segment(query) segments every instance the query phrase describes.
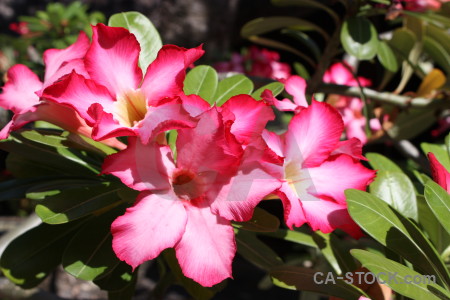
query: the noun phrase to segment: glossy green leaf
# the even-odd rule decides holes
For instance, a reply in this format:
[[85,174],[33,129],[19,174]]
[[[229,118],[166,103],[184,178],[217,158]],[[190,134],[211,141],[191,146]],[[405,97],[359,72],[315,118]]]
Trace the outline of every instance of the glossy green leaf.
[[242,230],[239,230],[236,235],[236,239],[237,249],[238,253],[251,263],[260,268],[266,270],[270,270],[272,267],[280,265],[283,263],[282,261],[276,253],[264,243],[257,238],[254,233]]
[[413,32],[408,29],[404,28],[399,28],[394,31],[391,39],[387,42],[389,45],[399,57],[400,61],[408,58],[409,54],[415,43],[417,38]]
[[118,27],[122,27],[127,29],[136,36],[136,38],[140,45],[141,51],[139,57],[139,64],[144,73],[146,72],[149,64],[154,61],[158,52],[162,47],[162,42],[158,32],[150,20],[142,14],[138,12],[123,12],[111,16],[108,22],[108,26]]
[[310,247],[316,248],[318,247],[316,243],[313,239],[311,235],[297,230],[278,229],[276,232],[266,232],[262,235],[277,238],[292,242]]
[[[356,249],[351,250],[352,255],[356,258],[368,269],[374,274],[379,275],[380,280],[392,289],[399,294],[415,299],[437,299],[445,299],[450,296],[450,293],[434,282],[432,278],[427,278],[423,275],[403,265],[379,255],[364,250]],[[430,282],[420,284],[418,279]]]
[[220,106],[223,104],[233,96],[244,94],[250,94],[253,90],[253,82],[248,78],[244,75],[239,74],[226,78],[219,82],[217,90],[215,94],[214,98],[216,102],[216,105]]
[[[281,287],[296,290],[316,292],[318,293],[341,298],[348,300],[357,299],[365,293],[356,287],[345,283],[343,280],[334,278],[334,280],[330,280],[326,285],[326,272],[299,267],[282,265],[275,267],[270,270],[270,275],[274,284]],[[317,282],[321,282],[321,284],[315,283]]]
[[341,31],[341,41],[345,51],[352,55],[361,60],[367,60],[372,59],[376,55],[378,47],[378,41],[377,32],[375,28],[371,22],[367,19],[362,17],[353,17],[348,19],[343,23]]
[[68,189],[64,190],[57,194],[47,197],[36,205],[36,212],[43,222],[50,224],[59,224],[68,222],[91,214],[106,207],[116,205],[122,200],[117,193],[122,189],[122,185],[114,186],[109,183],[102,183],[100,185]]
[[279,6],[297,6],[311,8],[315,8],[320,9],[326,12],[331,16],[335,23],[335,24],[339,24],[340,19],[336,12],[327,6],[318,1],[314,0],[272,0],[272,4]]
[[35,286],[42,282],[56,266],[60,264],[63,251],[74,232],[80,226],[81,222],[73,222],[73,223],[54,226],[46,224],[42,224],[26,232],[15,239],[7,246],[0,259],[0,266],[3,274],[16,284],[24,288],[30,288]]
[[450,245],[450,236],[438,220],[428,205],[426,201],[424,196],[418,194],[417,198],[419,213],[419,223],[426,233],[438,252],[442,255],[445,249],[447,249]]
[[449,48],[450,44],[450,37],[445,29],[440,28],[432,24],[427,24],[425,27],[425,31],[427,35],[433,39],[445,48],[448,53],[450,50]]
[[425,187],[424,195],[427,202],[436,217],[447,231],[450,235],[450,194],[435,182],[433,181],[428,181]]
[[388,44],[384,41],[379,41],[378,46],[377,56],[379,60],[384,67],[385,68],[391,72],[397,72],[399,67],[397,60],[394,53]]
[[280,223],[278,218],[267,212],[266,210],[256,207],[253,214],[252,219],[246,222],[233,222],[233,226],[236,228],[256,232],[272,232],[276,231],[279,227]]
[[100,278],[113,271],[116,266],[121,262],[113,251],[112,246],[111,223],[120,215],[124,213],[126,207],[119,207],[94,218],[87,222],[75,235],[70,241],[63,254],[62,260],[62,264],[65,270],[77,278],[85,280],[94,280]]
[[450,285],[450,275],[436,250],[417,227],[408,219],[403,217],[392,209],[382,200],[368,193],[362,191],[349,189],[345,191],[349,212],[352,218],[359,226],[376,240],[389,249],[397,253],[412,263],[426,274],[433,275],[437,275],[439,280]]
[[450,53],[448,49],[449,45],[446,48],[434,39],[430,37],[426,36],[423,41],[424,41],[424,52],[426,52],[439,66],[443,68],[443,69],[449,76],[450,72]]
[[407,175],[401,172],[379,170],[375,179],[370,186],[370,192],[387,203],[403,215],[416,221],[418,220],[418,211],[416,197],[413,184]]
[[275,97],[281,93],[284,89],[284,85],[282,83],[278,82],[274,82],[267,84],[259,88],[251,94],[252,97],[257,100],[261,100],[261,94],[267,89],[271,91],[272,91],[273,96]]
[[59,177],[51,176],[42,176],[37,178],[17,179],[13,179],[5,181],[0,182],[0,201],[25,198],[28,190],[37,184],[44,182],[48,182],[56,179]]
[[421,19],[429,23],[442,28],[449,28],[450,26],[450,18],[447,16],[440,15],[432,11],[428,12],[416,12],[405,10],[402,12],[407,15],[413,16]]
[[342,238],[339,238],[337,234],[331,233],[330,236],[329,241],[332,251],[332,252],[342,271],[342,273],[349,272],[354,272],[357,268],[354,258],[350,254],[350,249],[354,248],[356,244],[354,240]]
[[373,152],[371,152],[366,154],[366,158],[367,158],[369,163],[374,170],[392,171],[395,172],[403,172],[401,168],[396,165],[395,163],[385,156],[381,154]]
[[299,18],[291,17],[261,17],[253,20],[247,23],[242,27],[241,32],[242,37],[247,38],[254,35],[259,35],[267,33],[276,30],[284,28],[289,28],[296,29],[304,31],[315,31],[322,35],[325,39],[329,39],[329,35],[320,27],[311,22]]
[[184,84],[184,91],[187,96],[193,94],[198,95],[202,98],[212,104],[216,103],[214,98],[216,91],[218,83],[218,76],[216,71],[212,67],[204,65],[200,65],[189,71],[185,79]]
[[423,152],[424,152],[427,156],[429,152],[433,153],[439,162],[448,170],[450,170],[450,155],[447,150],[446,146],[441,144],[437,144],[425,143],[425,142],[420,144],[421,147]]
[[319,231],[312,233],[312,237],[317,246],[321,253],[325,258],[333,269],[337,274],[341,274],[342,272],[338,261],[333,252],[333,250],[330,243],[330,234],[325,234]]

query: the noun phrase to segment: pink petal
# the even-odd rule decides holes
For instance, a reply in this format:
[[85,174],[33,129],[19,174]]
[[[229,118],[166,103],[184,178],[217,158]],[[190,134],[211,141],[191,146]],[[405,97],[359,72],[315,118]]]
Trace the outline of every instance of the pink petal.
[[178,130],[177,145],[178,156],[177,157],[177,166],[190,170],[195,173],[209,172],[219,174],[231,173],[235,171],[239,163],[242,152],[242,146],[236,141],[234,136],[230,132],[230,124],[224,124],[221,116],[215,107],[214,107],[199,116],[199,120],[197,126],[191,129],[182,129]]
[[211,108],[210,104],[199,96],[194,94],[190,95],[186,95],[182,93],[180,97],[182,100],[183,107],[192,117],[196,117],[202,113],[206,111]]
[[[58,69],[56,71],[53,75],[48,77],[44,82],[42,89],[43,90],[47,87],[51,85],[58,80],[64,76],[73,72],[74,70],[77,74],[81,75],[86,78],[89,78],[89,74],[87,72],[85,68],[84,60],[80,59],[75,59],[65,63]],[[40,96],[42,96],[42,91],[36,93]]]
[[362,232],[358,226],[351,218],[345,205],[335,203],[331,201],[318,199],[315,201],[302,201],[303,210],[308,223],[313,230],[319,230],[324,233],[329,233],[338,228],[346,232],[355,238],[359,238],[362,236]]
[[24,65],[18,64],[10,68],[7,73],[7,81],[0,96],[0,106],[6,109],[12,110],[15,113],[22,113],[29,109],[34,105],[39,103],[39,97],[34,93],[42,88],[42,84],[37,75],[32,72],[29,68]]
[[72,107],[79,113],[81,117],[85,119],[88,124],[92,125],[97,121],[92,118],[88,112],[89,107],[94,103],[99,103],[104,107],[109,107],[113,105],[114,101],[107,89],[103,86],[99,85],[92,80],[84,78],[84,77],[72,71],[72,73],[63,77],[63,78],[45,89],[42,94],[42,97],[49,100]]
[[245,149],[245,153],[241,164],[236,174],[231,179],[231,180],[222,186],[218,194],[210,198],[212,212],[221,216],[229,220],[241,221],[247,221],[251,219],[255,206],[266,196],[274,192],[281,187],[281,182],[262,167],[264,164],[263,160],[265,156],[264,149],[260,148],[255,148],[252,144]]
[[142,72],[138,66],[138,62],[140,46],[134,35],[124,28],[118,27],[111,27],[100,24],[92,27],[93,31],[92,43],[86,55],[85,59],[86,69],[92,78],[98,83],[106,87],[114,95],[118,95],[131,89],[137,89],[142,79]]
[[14,121],[10,121],[1,129],[0,134],[0,140],[2,140],[8,138],[10,132],[14,130]]
[[352,118],[346,125],[345,131],[346,131],[347,138],[351,139],[352,138],[356,138],[360,140],[363,145],[367,142],[367,136],[365,130],[365,118],[359,119]]
[[169,146],[163,146],[153,143],[146,145],[141,144],[137,137],[130,137],[128,147],[124,150],[106,157],[103,164],[102,169],[102,174],[111,174],[121,179],[124,184],[136,190],[163,190],[171,188],[169,176],[175,168],[171,155]]
[[232,276],[232,270],[231,266],[236,250],[236,246],[234,238],[234,231],[229,221],[219,216],[212,214],[209,206],[195,206],[188,203],[185,206],[187,212],[188,218],[185,231],[181,240],[175,247],[176,255],[184,275],[194,280],[204,286],[210,287]]
[[275,116],[271,108],[262,101],[257,101],[248,95],[238,95],[231,98],[223,105],[219,108],[224,118],[224,122],[230,120],[234,121],[231,127],[231,133],[234,134],[239,142],[244,144],[248,144],[256,137],[260,136],[268,121],[273,120]]
[[[56,78],[52,79],[57,71],[66,63],[72,60],[76,59],[80,59],[84,57],[89,47],[90,43],[89,39],[86,34],[81,30],[76,42],[70,46],[64,49],[49,49],[44,51],[43,58],[45,65],[45,76],[44,83],[54,82]],[[66,73],[58,77],[60,77],[71,72],[71,69]]]
[[347,155],[340,155],[324,162],[320,166],[303,170],[308,172],[314,186],[314,191],[308,191],[318,197],[325,196],[331,198],[344,205],[345,203],[345,198],[344,191],[351,188],[361,190],[365,190],[368,184],[373,181],[376,171],[365,168],[362,164],[356,161]]
[[284,218],[287,226],[292,230],[294,226],[299,227],[306,223],[306,218],[303,211],[301,203],[297,195],[287,182],[284,182],[281,187],[276,193],[280,198],[283,204],[284,208]]
[[163,249],[174,247],[181,238],[185,230],[187,219],[186,211],[181,202],[174,195],[166,194],[151,194],[147,192],[143,192],[138,197],[137,201],[133,207],[127,209],[124,215],[118,217],[111,225],[111,230],[113,237],[112,247],[118,258],[135,268],[146,261],[156,258]]
[[356,138],[351,138],[351,139],[344,141],[340,141],[337,145],[337,146],[330,155],[333,156],[333,155],[346,154],[352,157],[357,160],[367,160],[362,154],[362,144],[360,140]]
[[168,130],[186,128],[191,128],[196,126],[197,120],[190,116],[190,115],[183,107],[180,101],[171,101],[155,107],[151,106],[147,108],[147,112],[144,119],[139,123],[139,133],[142,143],[146,144],[154,138],[160,133]]
[[330,105],[322,102],[318,102],[313,100],[311,106],[303,110],[298,114],[294,116],[289,125],[288,130],[285,134],[286,146],[284,155],[288,161],[294,161],[298,164],[307,167],[316,166],[323,162],[336,147],[343,129],[343,124],[342,119],[338,112]]
[[267,130],[263,130],[262,135],[261,135],[264,140],[270,149],[275,152],[278,156],[283,156],[283,144],[280,138],[280,136],[273,132]]
[[88,108],[87,114],[96,122],[93,124],[92,138],[96,140],[103,140],[123,136],[134,136],[138,135],[136,129],[124,126],[120,124],[114,119],[113,114],[106,112],[102,105],[98,103],[94,103]]
[[305,97],[305,93],[307,85],[305,80],[301,77],[296,75],[293,75],[288,78],[285,83],[285,88],[286,92],[293,96],[294,103],[298,106],[307,107],[308,107],[308,103]]
[[430,164],[433,180],[436,182],[450,194],[450,174],[444,166],[440,163],[432,152],[428,152],[428,158],[430,162]]
[[144,92],[148,100],[149,105],[153,105],[155,101],[168,97],[173,97],[182,93],[183,83],[185,76],[186,68],[203,55],[204,51],[200,47],[189,49],[182,48],[174,45],[165,45],[159,52],[157,58],[149,65],[141,88]]
[[354,79],[351,72],[344,66],[344,63],[335,63],[325,72],[323,80],[327,83],[331,83],[343,85],[348,85],[350,81],[351,83]]

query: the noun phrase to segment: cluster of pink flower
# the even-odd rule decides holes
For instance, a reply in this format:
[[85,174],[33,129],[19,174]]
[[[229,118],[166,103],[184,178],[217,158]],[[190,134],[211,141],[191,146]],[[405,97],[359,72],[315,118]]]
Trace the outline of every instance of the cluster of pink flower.
[[397,9],[404,9],[409,11],[413,11],[422,12],[428,10],[432,10],[436,11],[440,9],[443,3],[450,1],[448,0],[395,0],[394,3]]
[[[171,45],[165,45],[143,75],[138,63],[140,47],[134,35],[122,28],[114,28],[100,24],[93,28],[92,42],[82,33],[75,44],[63,50],[50,49],[44,53],[46,71],[43,83],[24,65],[16,65],[9,70],[7,82],[0,97],[0,106],[12,110],[15,114],[12,120],[1,132],[1,138],[6,138],[10,132],[34,120],[48,121],[65,129],[103,141],[122,150],[106,158],[102,173],[115,175],[126,185],[141,192],[134,205],[112,223],[113,249],[118,257],[133,267],[158,256],[162,250],[173,247],[184,274],[205,286],[211,286],[231,276],[231,264],[236,251],[232,221],[247,221],[251,219],[255,206],[268,195],[275,195],[280,198],[284,206],[286,225],[291,228],[307,223],[314,229],[328,233],[339,227],[356,238],[362,233],[348,214],[344,191],[349,188],[364,190],[376,174],[362,165],[361,142],[355,138],[345,141],[339,141],[344,128],[341,116],[331,105],[314,101],[308,107],[303,93],[296,93],[295,106],[298,111],[290,123],[287,131],[280,136],[265,129],[266,123],[274,117],[270,102],[280,107],[279,100],[257,101],[247,94],[231,97],[222,107],[211,106],[197,95],[185,95],[182,90],[186,69],[204,53],[201,48],[186,49]],[[165,140],[165,131],[177,129],[176,158]],[[117,141],[118,136],[128,136],[128,146]]]
[[[366,120],[362,112],[364,104],[360,98],[334,95],[331,99],[330,104],[338,110],[342,117],[347,138],[351,139],[356,138],[364,144],[367,142],[367,136],[364,130]],[[293,75],[286,80],[281,80],[285,85],[286,90],[293,98],[293,102],[288,99],[278,100],[273,97],[272,93],[268,90],[263,94],[263,98],[268,102],[272,104],[280,111],[292,111],[297,114],[304,108],[308,106],[305,96],[305,92],[307,85],[305,80],[297,75]],[[324,82],[342,85],[354,86],[358,86],[358,81],[362,86],[366,86],[370,85],[370,80],[362,77],[355,79],[352,73],[349,69],[350,67],[346,66],[342,63],[336,63],[329,68],[325,73],[323,78]],[[373,132],[381,129],[381,125],[378,119],[370,119],[370,127]]]
[[280,56],[278,52],[269,50],[264,48],[259,48],[255,46],[249,46],[247,54],[243,55],[237,53],[233,53],[230,61],[220,62],[213,66],[220,72],[238,72],[252,76],[275,79],[287,79],[291,74],[291,67],[286,63],[280,62]]

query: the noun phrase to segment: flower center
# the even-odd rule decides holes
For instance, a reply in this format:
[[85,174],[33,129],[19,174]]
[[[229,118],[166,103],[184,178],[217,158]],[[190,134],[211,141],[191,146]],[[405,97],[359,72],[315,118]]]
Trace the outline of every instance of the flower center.
[[131,127],[135,126],[138,122],[142,120],[147,112],[147,105],[145,96],[143,92],[139,90],[130,90],[118,96],[115,105],[115,116],[118,120],[120,124],[124,126]]
[[194,173],[188,170],[182,169],[178,169],[173,173],[172,178],[172,186],[174,191],[179,198],[183,200],[193,200],[199,197],[203,194],[203,191],[201,183],[201,179]]
[[302,169],[298,163],[290,162],[285,165],[285,179],[289,186],[294,192],[297,197],[304,201],[310,200],[310,196],[309,193],[315,190],[312,179],[307,169]]

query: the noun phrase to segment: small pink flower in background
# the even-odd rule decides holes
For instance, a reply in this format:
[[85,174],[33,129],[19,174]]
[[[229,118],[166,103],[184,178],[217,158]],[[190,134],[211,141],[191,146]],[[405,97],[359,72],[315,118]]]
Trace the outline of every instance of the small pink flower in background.
[[[364,103],[360,98],[331,95],[329,99],[332,105],[339,111],[343,118],[345,130],[348,139],[357,138],[364,144],[367,142],[367,136],[365,132],[365,128],[366,120],[363,114],[363,109]],[[368,86],[371,84],[370,80],[363,77],[358,77],[358,81],[354,78],[352,74],[343,63],[337,63],[333,65],[325,72],[323,80],[325,83],[329,83],[352,86],[358,86],[358,82],[359,81],[362,86]],[[371,119],[369,124],[372,131],[376,131],[381,129],[381,125],[377,119]]]
[[450,0],[402,0],[404,1],[399,1],[402,3],[405,10],[423,12],[421,11],[432,10],[439,10],[442,4],[449,1]]
[[280,136],[267,131],[264,134],[265,141],[274,152],[285,159],[283,167],[273,167],[272,172],[277,174],[283,184],[277,193],[284,205],[285,217],[286,224],[291,228],[308,223],[313,229],[328,233],[338,228],[343,230],[355,237],[359,237],[361,233],[360,229],[348,214],[344,191],[350,188],[365,190],[367,186],[375,176],[375,171],[365,168],[358,160],[362,158],[361,151],[361,144],[356,138],[341,143],[339,140],[344,128],[341,117],[337,111],[328,104],[314,101],[311,106],[304,108],[294,116],[289,125],[287,132]]
[[[6,139],[10,132],[18,129],[30,122],[41,120],[51,123],[71,132],[76,132],[91,138],[92,129],[75,111],[65,106],[40,100],[42,89],[53,83],[63,76],[75,70],[81,74],[86,73],[82,59],[84,56],[89,46],[89,39],[85,33],[81,32],[76,42],[72,45],[65,49],[50,49],[45,51],[43,56],[45,65],[45,75],[43,83],[29,68],[24,65],[18,64],[9,69],[7,75],[7,81],[0,96],[0,106],[11,111],[15,114],[12,119],[0,132],[0,139]],[[123,144],[114,139],[105,141],[105,143],[118,148],[124,148]]]
[[10,23],[9,25],[9,29],[21,35],[25,35],[29,33],[30,33],[30,31],[28,27],[28,24],[29,23],[21,21],[23,22],[18,22]]
[[166,45],[160,50],[156,59],[149,66],[144,77],[138,65],[140,46],[134,35],[124,28],[109,27],[102,24],[93,27],[93,40],[84,58],[86,69],[86,75],[74,71],[43,91],[43,98],[74,108],[87,123],[93,127],[92,137],[97,140],[121,136],[140,136],[141,140],[146,143],[157,134],[166,130],[195,126],[195,120],[182,108],[181,97],[186,68],[199,58],[205,52],[200,48],[187,49],[171,45]]
[[[151,142],[144,146],[138,138],[132,137],[127,149],[106,158],[103,168],[103,173],[112,174],[118,177],[129,187],[142,191],[133,207],[127,209],[124,215],[117,218],[112,224],[113,246],[116,255],[134,268],[146,261],[155,258],[166,248],[174,248],[180,265],[184,275],[205,286],[212,286],[232,276],[231,264],[236,251],[233,229],[229,220],[245,221],[250,219],[254,208],[260,200],[280,187],[280,182],[264,169],[265,164],[280,163],[281,159],[272,153],[259,137],[255,136],[246,141],[250,142],[244,149],[233,133],[234,122],[229,117],[232,113],[221,107],[221,113],[217,108],[213,107],[199,115],[197,127],[178,130],[177,145],[177,159],[174,163],[170,147]],[[245,129],[245,124],[240,123],[234,130],[244,140],[252,134]],[[245,102],[251,99],[241,99]]]
[[246,74],[252,76],[276,79],[287,79],[291,74],[291,67],[286,63],[279,62],[280,56],[278,52],[254,46],[250,46],[246,55],[241,55],[237,53],[233,53],[232,56],[231,61],[227,62],[220,62],[215,64],[214,67],[220,72],[237,72]]
[[450,173],[437,159],[435,155],[431,152],[429,152],[428,155],[429,160],[432,173],[433,180],[436,182],[444,189],[450,194]]

